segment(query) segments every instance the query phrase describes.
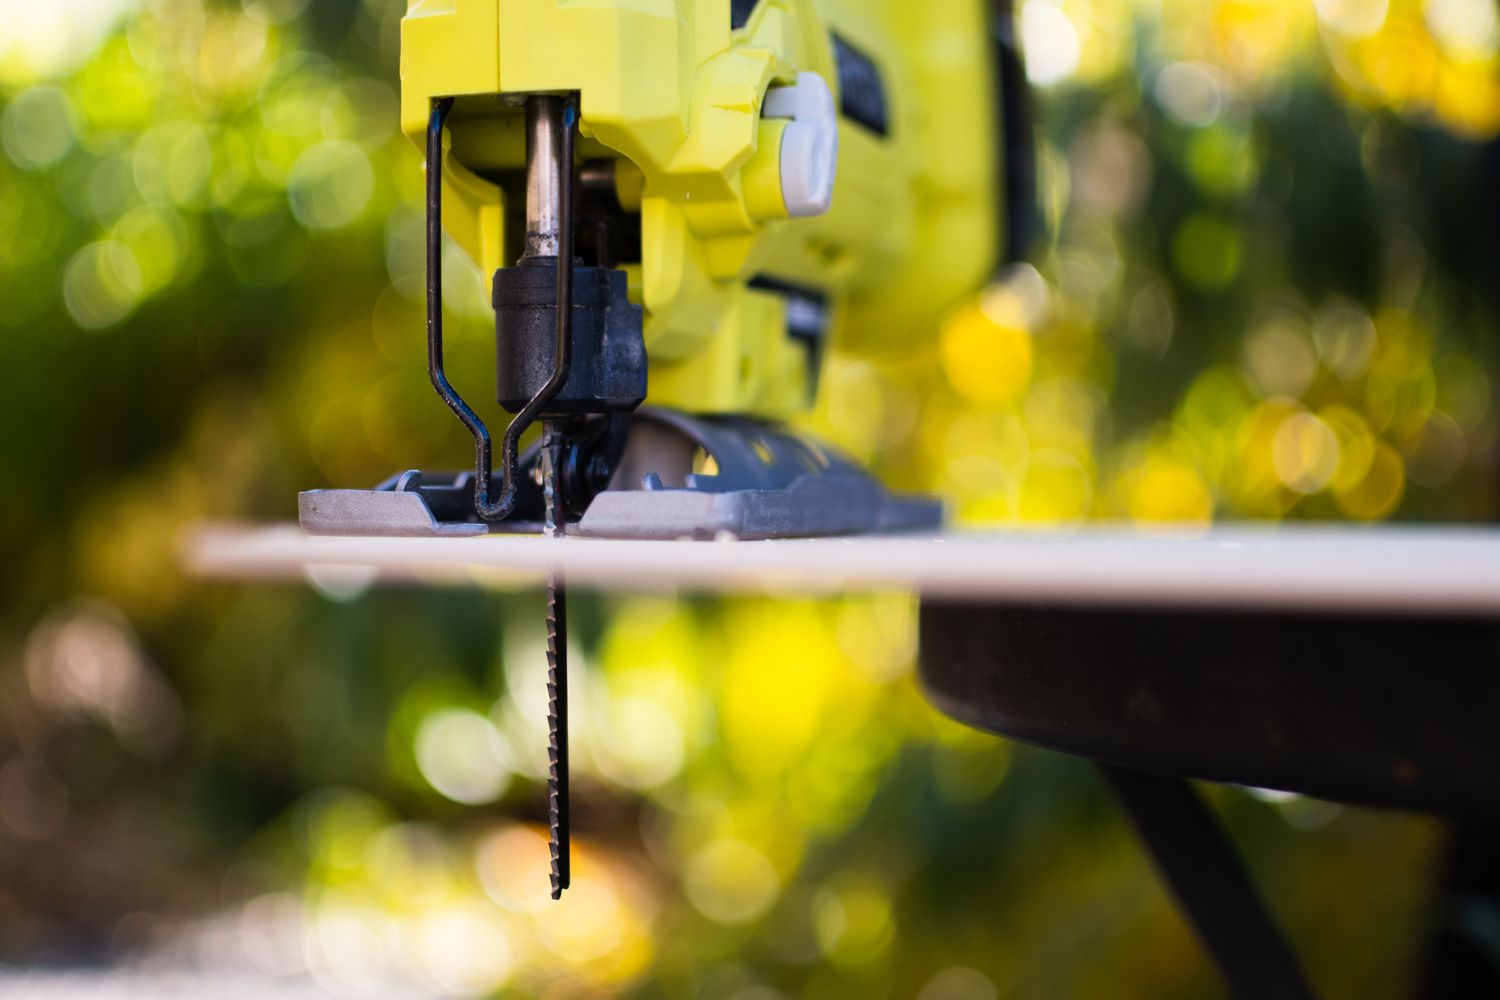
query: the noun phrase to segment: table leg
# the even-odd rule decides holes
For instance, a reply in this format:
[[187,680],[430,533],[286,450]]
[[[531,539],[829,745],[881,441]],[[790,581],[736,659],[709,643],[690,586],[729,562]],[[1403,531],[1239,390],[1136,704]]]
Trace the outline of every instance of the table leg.
[[1151,854],[1158,869],[1217,966],[1236,1000],[1313,1000],[1314,996],[1292,951],[1266,911],[1238,854],[1199,795],[1185,779],[1095,762]]

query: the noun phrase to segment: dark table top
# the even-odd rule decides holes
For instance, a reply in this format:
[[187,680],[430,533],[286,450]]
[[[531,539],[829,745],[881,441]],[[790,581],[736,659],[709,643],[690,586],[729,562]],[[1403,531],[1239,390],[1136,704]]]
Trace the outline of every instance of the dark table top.
[[1355,613],[1323,610],[1283,611],[1233,607],[1178,609],[926,601],[921,612],[921,679],[927,695],[943,712],[978,728],[1076,755],[1186,777],[1285,790],[1341,801],[1488,819],[1500,818],[1500,619],[1468,616]]

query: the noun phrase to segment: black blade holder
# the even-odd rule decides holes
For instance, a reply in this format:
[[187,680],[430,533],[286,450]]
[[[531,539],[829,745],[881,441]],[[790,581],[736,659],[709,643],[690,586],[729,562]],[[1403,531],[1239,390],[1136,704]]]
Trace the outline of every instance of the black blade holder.
[[[491,440],[485,424],[448,381],[444,369],[442,329],[441,218],[443,133],[455,99],[435,99],[427,132],[426,219],[426,279],[429,376],[437,392],[473,436],[476,448],[475,511],[486,522],[504,521],[516,508],[520,436],[539,419],[545,421],[541,464],[548,536],[563,536],[569,511],[582,511],[590,494],[604,487],[609,469],[589,476],[562,474],[579,452],[599,436],[586,427],[591,416],[632,412],[645,398],[646,368],[641,309],[627,301],[625,273],[574,264],[573,186],[578,106],[576,95],[533,95],[527,99],[526,231],[523,255],[515,266],[498,270],[493,283],[497,338],[497,398],[513,416],[502,438],[499,495],[491,499]],[[557,899],[570,883],[567,715],[566,592],[560,573],[548,578],[549,797],[552,896]]]

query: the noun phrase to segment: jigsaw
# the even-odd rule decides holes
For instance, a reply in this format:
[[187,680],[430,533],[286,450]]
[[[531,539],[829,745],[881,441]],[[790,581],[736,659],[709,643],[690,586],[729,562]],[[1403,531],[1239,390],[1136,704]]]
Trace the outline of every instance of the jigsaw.
[[[371,490],[314,490],[299,497],[301,523],[309,533],[343,535],[464,535],[503,530],[620,538],[761,539],[936,527],[943,513],[937,500],[892,494],[858,464],[784,424],[813,403],[825,351],[880,348],[931,335],[936,317],[989,280],[1005,249],[1019,244],[1031,179],[1023,97],[1008,5],[976,0],[411,0],[401,26],[402,129],[426,154],[427,347],[430,382],[476,442],[475,468],[459,473],[405,472]],[[450,383],[444,361],[441,267],[444,231],[492,278],[498,405],[510,414],[496,458],[488,425]],[[553,897],[569,886],[565,580],[548,579],[549,730]]]

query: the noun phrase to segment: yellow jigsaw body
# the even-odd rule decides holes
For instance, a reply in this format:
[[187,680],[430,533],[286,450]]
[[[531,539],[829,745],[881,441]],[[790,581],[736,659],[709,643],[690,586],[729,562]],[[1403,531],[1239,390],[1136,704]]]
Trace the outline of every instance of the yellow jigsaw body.
[[[649,358],[648,403],[694,412],[785,418],[808,406],[817,354],[788,335],[785,297],[749,283],[769,278],[815,289],[826,297],[835,343],[849,349],[901,342],[928,331],[933,318],[986,280],[999,254],[999,152],[995,147],[996,91],[987,3],[978,0],[760,0],[740,29],[731,29],[731,0],[411,0],[401,28],[402,129],[423,146],[433,98],[455,97],[443,164],[445,229],[487,273],[514,264],[525,142],[523,94],[572,91],[580,96],[580,159],[614,158],[617,195],[623,208],[640,210],[641,263],[627,265],[631,299],[645,307],[644,336]],[[780,145],[789,120],[761,116],[767,89],[795,84],[799,73],[815,72],[840,99],[835,34],[879,68],[888,114],[887,135],[840,115],[832,205],[825,214],[791,219],[782,196]]]

